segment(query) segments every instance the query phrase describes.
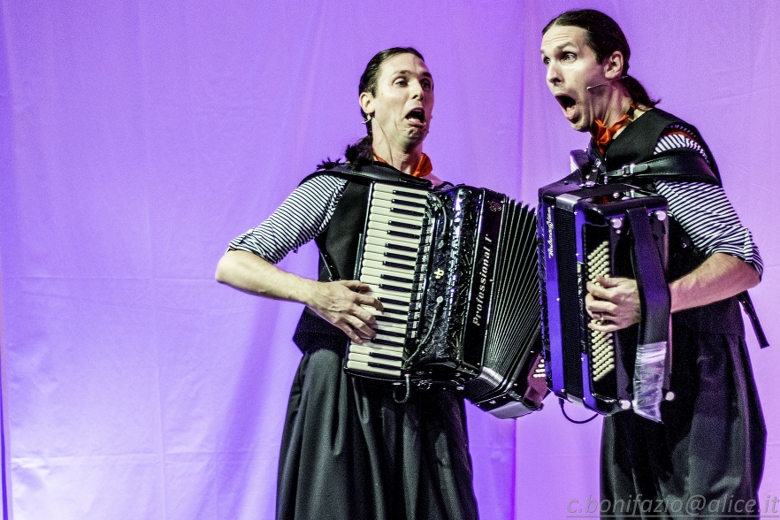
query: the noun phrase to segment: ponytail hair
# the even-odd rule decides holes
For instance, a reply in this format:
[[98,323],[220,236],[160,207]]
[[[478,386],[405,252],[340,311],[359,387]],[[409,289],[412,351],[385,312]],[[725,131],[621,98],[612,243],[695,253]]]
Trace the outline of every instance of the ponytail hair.
[[585,30],[586,43],[594,52],[599,63],[616,51],[622,52],[624,60],[621,82],[627,90],[633,102],[652,108],[661,101],[651,98],[642,84],[636,79],[628,74],[631,51],[625,35],[617,23],[609,16],[599,11],[590,9],[566,11],[552,20],[546,25],[542,32],[544,35],[552,26],[572,26],[579,27]]
[[650,98],[646,90],[642,84],[632,76],[624,75],[621,81],[626,88],[631,99],[636,103],[652,108],[660,102],[660,99],[655,100]]
[[369,126],[368,135],[362,138],[356,142],[347,146],[345,152],[345,157],[347,162],[354,165],[361,165],[373,161],[373,148],[372,143],[373,139],[370,128],[370,120],[368,124]]

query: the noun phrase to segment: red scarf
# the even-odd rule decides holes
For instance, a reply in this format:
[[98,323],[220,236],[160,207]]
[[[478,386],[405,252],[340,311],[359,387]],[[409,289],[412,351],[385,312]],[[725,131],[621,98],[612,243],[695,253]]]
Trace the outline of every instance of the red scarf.
[[609,127],[606,127],[601,120],[597,119],[594,122],[596,129],[596,134],[593,139],[602,155],[604,155],[608,147],[612,141],[615,134],[628,123],[633,115],[635,108],[633,104],[632,104],[626,113],[613,125]]
[[[432,172],[432,164],[428,156],[422,152],[420,160],[417,165],[414,171],[411,175],[415,177],[424,177],[428,175]],[[372,149],[374,155],[377,161],[386,164],[390,164],[382,158]]]

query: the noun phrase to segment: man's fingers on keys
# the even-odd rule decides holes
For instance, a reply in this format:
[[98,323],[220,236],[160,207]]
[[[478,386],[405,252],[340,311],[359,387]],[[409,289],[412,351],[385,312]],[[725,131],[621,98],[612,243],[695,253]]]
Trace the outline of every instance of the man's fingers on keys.
[[349,337],[352,342],[359,344],[363,344],[363,341],[351,326],[347,323],[337,323],[336,326],[341,330]]
[[375,297],[363,294],[358,294],[356,300],[357,303],[361,305],[367,305],[372,307],[381,312],[385,309],[381,302],[377,299]]
[[355,304],[351,312],[353,316],[370,327],[376,327],[376,321],[375,314],[368,309],[364,308],[359,305]]
[[[373,338],[376,334],[373,328],[370,327],[368,323],[356,317],[352,316],[347,318],[348,323],[353,329],[355,334],[364,339],[368,339]],[[373,319],[373,316],[370,317]]]

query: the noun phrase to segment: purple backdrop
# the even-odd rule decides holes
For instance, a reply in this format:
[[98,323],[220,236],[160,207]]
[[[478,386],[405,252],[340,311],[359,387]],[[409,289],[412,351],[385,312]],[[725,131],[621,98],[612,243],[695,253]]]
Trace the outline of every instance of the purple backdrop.
[[[426,149],[440,178],[494,188],[533,203],[537,188],[567,173],[569,150],[587,144],[584,136],[571,131],[546,89],[539,57],[540,30],[550,18],[569,7],[597,7],[616,17],[633,45],[632,73],[663,101],[661,107],[697,124],[717,156],[729,196],[760,245],[766,265],[763,284],[752,292],[771,342],[779,343],[778,304],[778,216],[770,189],[778,179],[780,138],[773,100],[780,77],[780,9],[774,1],[546,1],[486,0],[474,2],[204,0],[199,2],[2,0],[0,15],[0,216],[2,385],[14,515],[17,520],[272,519],[278,451],[287,392],[300,355],[290,340],[300,306],[248,297],[213,282],[215,264],[230,239],[260,222],[322,157],[338,155],[346,143],[362,135],[356,93],[358,76],[373,53],[388,46],[413,45],[421,50],[436,80],[437,106]],[[563,420],[553,398],[544,412],[516,421],[501,421],[469,406],[469,425],[480,509],[483,519],[565,518],[574,499],[581,508],[597,495],[599,421],[580,427]],[[780,495],[778,388],[772,384],[780,345],[760,352],[752,335],[748,340],[770,433],[762,497]],[[312,276],[317,255],[311,244],[283,261],[281,268]]]

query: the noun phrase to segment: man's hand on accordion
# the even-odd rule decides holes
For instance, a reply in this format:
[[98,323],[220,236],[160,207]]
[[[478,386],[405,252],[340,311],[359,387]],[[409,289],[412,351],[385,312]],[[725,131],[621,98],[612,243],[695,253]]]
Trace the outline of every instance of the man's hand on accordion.
[[588,293],[585,299],[585,307],[592,320],[587,326],[591,329],[602,332],[613,332],[627,327],[640,321],[640,302],[636,280],[625,278],[606,278],[598,275],[597,283],[587,282]]
[[369,291],[370,287],[366,284],[356,280],[341,280],[332,282],[314,282],[312,292],[307,299],[306,303],[313,311],[348,335],[352,341],[362,345],[364,339],[373,338],[376,334],[374,329],[377,325],[374,313],[362,306],[368,306],[380,312],[384,310],[380,301],[373,297],[360,293]]

